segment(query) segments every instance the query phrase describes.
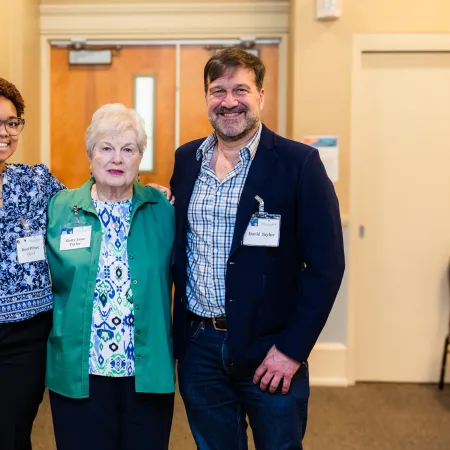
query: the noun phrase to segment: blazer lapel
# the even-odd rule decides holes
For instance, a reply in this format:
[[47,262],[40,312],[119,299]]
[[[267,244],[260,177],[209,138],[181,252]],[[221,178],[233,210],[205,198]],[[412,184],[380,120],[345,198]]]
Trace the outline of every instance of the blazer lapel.
[[201,159],[197,160],[194,152],[194,161],[190,161],[183,169],[184,180],[179,184],[179,187],[176,194],[176,201],[175,205],[179,210],[181,217],[179,217],[182,232],[185,236],[187,229],[187,213],[192,193],[201,165]]
[[277,157],[273,149],[274,145],[274,133],[263,126],[261,138],[255,157],[251,165],[241,196],[238,207],[232,244],[230,252],[230,256],[238,249],[241,244],[242,239],[251,217],[258,209],[258,204],[255,198],[256,195],[260,195],[260,190],[267,178],[273,170]]

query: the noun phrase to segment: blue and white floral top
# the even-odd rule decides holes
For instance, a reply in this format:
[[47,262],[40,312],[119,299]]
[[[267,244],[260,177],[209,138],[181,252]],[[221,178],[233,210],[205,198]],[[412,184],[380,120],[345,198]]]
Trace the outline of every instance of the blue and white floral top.
[[90,348],[89,369],[90,374],[112,377],[135,376],[134,341],[134,309],[128,260],[127,239],[131,223],[132,199],[119,202],[108,202],[92,200],[102,227],[102,240],[93,303],[93,311]]
[[25,236],[26,231],[24,221],[32,234],[45,234],[47,218],[46,214],[47,202],[56,193],[65,188],[49,171],[45,165],[41,164],[31,166],[20,164],[6,164],[3,173],[3,207],[0,207],[0,323],[21,321],[32,317],[39,313],[52,309],[52,295],[47,260],[20,264],[17,257],[17,239]]

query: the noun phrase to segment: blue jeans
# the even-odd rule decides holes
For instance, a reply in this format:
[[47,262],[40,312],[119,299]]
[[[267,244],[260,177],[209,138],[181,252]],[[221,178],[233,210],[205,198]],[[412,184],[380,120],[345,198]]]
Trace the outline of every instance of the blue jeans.
[[212,325],[197,319],[192,319],[189,325],[189,341],[185,357],[178,363],[179,387],[185,405],[190,427],[199,450],[247,450],[247,416],[253,433],[256,450],[301,450],[303,437],[306,429],[308,400],[309,396],[309,380],[307,363],[303,363],[293,380],[289,391],[285,396],[278,390],[273,394],[261,391],[260,387],[252,382],[252,373],[242,374],[235,370],[234,359],[227,341],[227,333],[215,330]]

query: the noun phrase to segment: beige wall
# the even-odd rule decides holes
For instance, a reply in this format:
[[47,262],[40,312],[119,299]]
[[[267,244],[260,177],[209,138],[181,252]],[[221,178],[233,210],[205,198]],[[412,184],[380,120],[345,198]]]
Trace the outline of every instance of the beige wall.
[[[0,42],[3,42],[0,63],[0,77],[7,78],[10,76],[10,63],[12,40],[11,36],[13,30],[12,26],[11,21],[7,20],[3,20],[4,23],[0,27]],[[11,7],[12,3],[5,0],[0,0],[0,7],[2,10],[2,17],[8,17],[11,13]]]
[[[110,3],[114,4],[121,3],[125,2],[122,0],[63,0],[41,0],[40,3],[43,4],[106,4]],[[129,3],[190,3],[210,3],[212,0],[133,0]],[[226,2],[251,3],[259,2],[263,1],[274,1],[272,0],[213,0],[216,2]]]
[[6,0],[0,0],[0,6],[2,10],[2,24],[0,28],[0,41],[2,45],[2,58],[0,58],[0,76],[14,83],[21,92],[26,102],[25,118],[26,122],[26,127],[21,139],[19,148],[13,158],[15,162],[39,163],[40,125],[40,86],[39,51],[40,47],[39,40],[39,0],[17,0],[13,2]]
[[[2,42],[2,48],[0,62],[0,77],[13,81],[14,77],[14,70],[12,56],[13,58],[14,42],[14,34],[15,30],[13,26],[13,22],[10,20],[2,20],[2,24],[0,27],[0,42]],[[12,3],[5,0],[0,0],[0,7],[2,11],[2,17],[10,17],[13,12]],[[20,157],[21,150],[20,148],[17,151]]]
[[21,88],[27,104],[26,115],[27,119],[26,132],[23,137],[23,144],[24,158],[28,164],[34,164],[40,162],[40,154],[39,150],[40,142],[40,50],[39,13],[39,0],[22,0],[24,6],[23,23],[23,28],[24,32],[22,45],[23,50],[22,59],[22,83]]
[[292,78],[292,94],[293,104],[290,128],[293,139],[300,139],[306,134],[337,134],[340,138],[340,180],[336,186],[343,214],[348,214],[349,206],[349,158],[352,38],[353,34],[381,33],[450,33],[450,0],[342,0],[343,8],[342,18],[335,22],[319,22],[314,20],[314,0],[292,0],[292,43],[290,55],[294,62]]

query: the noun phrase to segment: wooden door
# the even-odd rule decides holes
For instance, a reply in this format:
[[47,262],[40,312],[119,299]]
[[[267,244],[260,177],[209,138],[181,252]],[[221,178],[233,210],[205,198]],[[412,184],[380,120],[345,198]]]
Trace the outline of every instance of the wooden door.
[[[355,303],[356,380],[402,382],[438,382],[444,338],[448,331],[449,309],[449,294],[447,267],[450,256],[450,178],[448,173],[450,165],[450,147],[448,139],[448,121],[450,114],[450,53],[368,53],[363,55],[357,96],[358,100],[357,135],[353,165],[354,212],[352,225],[351,282]],[[450,382],[450,369],[446,377]]]
[[[102,104],[118,102],[133,108],[133,80],[135,75],[154,75],[156,80],[154,169],[152,173],[141,173],[141,179],[143,183],[153,182],[168,186],[173,168],[175,145],[175,120],[176,66],[176,46],[124,47],[113,59],[112,66],[72,66],[68,64],[68,49],[53,47],[51,53],[51,172],[69,188],[79,187],[89,178],[89,162],[86,156],[84,144],[85,130],[91,121],[92,115]],[[180,144],[209,135],[212,131],[207,115],[203,85],[203,67],[212,54],[202,46],[181,45],[180,64]],[[274,131],[277,131],[278,103],[278,46],[272,45],[258,46],[261,57],[267,68],[265,83],[266,99],[263,115],[263,122]]]
[[172,173],[175,147],[175,100],[176,54],[174,46],[149,46],[147,47],[124,47],[113,59],[112,66],[72,66],[68,64],[68,49],[53,47],[51,51],[51,165],[52,173],[69,188],[80,187],[89,177],[89,163],[85,153],[84,140],[85,130],[91,121],[92,115],[102,104],[119,102],[128,107],[133,107],[133,75],[154,75],[156,79],[155,116],[154,169],[152,173],[141,173],[142,183],[153,182],[168,185]]
[[[180,144],[185,143],[189,141],[207,136],[212,132],[212,128],[208,120],[203,81],[203,70],[206,63],[213,53],[202,46],[193,46],[183,45],[181,49],[180,109]],[[255,47],[260,51],[259,55],[265,65],[267,70],[264,84],[265,92],[265,104],[261,119],[272,131],[277,132],[278,128],[278,55],[279,51],[277,45],[264,45]]]

